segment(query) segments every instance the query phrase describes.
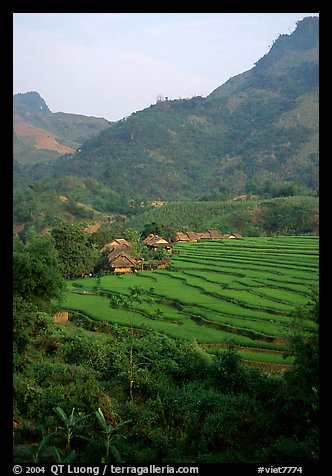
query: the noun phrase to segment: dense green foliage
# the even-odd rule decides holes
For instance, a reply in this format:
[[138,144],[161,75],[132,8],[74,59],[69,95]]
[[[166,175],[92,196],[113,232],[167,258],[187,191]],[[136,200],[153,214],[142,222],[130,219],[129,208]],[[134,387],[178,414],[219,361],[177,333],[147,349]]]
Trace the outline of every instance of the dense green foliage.
[[[26,224],[22,234],[26,234],[29,228],[41,231],[56,224],[56,216],[65,220],[96,221],[103,223],[102,230],[106,239],[100,246],[106,243],[110,234],[117,238],[129,228],[133,228],[144,236],[151,232],[156,232],[170,241],[174,241],[174,233],[181,230],[204,231],[210,228],[219,230],[223,233],[238,233],[248,236],[279,233],[283,234],[318,233],[319,198],[310,196],[292,196],[266,199],[248,195],[235,200],[209,200],[172,202],[160,207],[151,207],[138,198],[134,201],[125,195],[119,195],[94,179],[80,179],[69,176],[58,179],[44,179],[29,186],[18,185],[14,187],[13,205],[14,225]],[[66,201],[60,199],[65,196]]]
[[52,326],[52,321],[49,313],[53,311],[62,300],[65,289],[65,282],[62,276],[59,258],[55,245],[55,240],[50,236],[31,236],[29,240],[25,245],[15,234],[13,244],[13,337],[14,367],[25,366],[27,350],[31,348],[32,339]]
[[[280,457],[287,465],[299,465],[318,461],[317,422],[317,374],[310,358],[306,367],[298,365],[284,377],[276,375],[269,376],[241,364],[237,355],[231,348],[210,359],[193,343],[180,342],[146,330],[136,334],[133,345],[126,331],[113,326],[107,326],[92,333],[69,324],[40,334],[31,339],[31,353],[35,357],[15,373],[14,394],[14,416],[21,426],[15,432],[14,462],[33,462],[34,455],[38,462],[56,462],[55,454],[64,459],[70,456],[74,462],[84,464],[99,463],[103,461],[129,463],[220,462],[255,462],[270,464],[280,464]],[[133,374],[134,400],[130,399],[128,373],[131,344],[133,347]],[[43,451],[38,452],[38,446],[47,436],[52,437]],[[308,341],[304,356],[316,354]],[[105,417],[105,425],[95,416],[98,408]],[[307,383],[305,375],[309,372],[314,379]],[[70,441],[65,428],[73,429]],[[61,420],[58,408],[63,411]],[[298,405],[305,400],[307,405]]]
[[68,221],[75,220],[94,220],[109,221],[110,215],[123,213],[132,214],[138,209],[138,203],[136,204],[126,196],[118,196],[112,189],[100,184],[96,179],[88,179],[82,180],[73,176],[69,176],[56,179],[46,178],[28,186],[19,181],[14,187],[13,194],[13,219],[14,225],[25,223],[26,228],[33,227],[38,231],[56,224],[57,217]]
[[319,205],[317,197],[296,196],[271,199],[216,201],[201,201],[171,202],[161,207],[149,209],[141,215],[134,217],[127,221],[126,226],[142,229],[140,223],[157,223],[161,226],[175,229],[177,231],[189,231],[203,232],[209,229],[217,229],[224,233],[239,233],[245,236],[253,236],[277,234],[300,234],[307,233],[314,234],[318,232],[318,221]]
[[94,267],[99,256],[99,252],[90,246],[87,235],[78,224],[72,223],[60,222],[59,225],[52,229],[51,233],[55,241],[55,246],[57,250],[63,276],[68,279],[68,278],[79,277],[91,273],[94,269]]
[[61,297],[64,290],[64,283],[62,278],[58,252],[56,248],[55,241],[51,236],[36,237],[30,242],[25,245],[19,240],[17,236],[14,236],[13,271],[13,291],[15,296],[30,302],[38,302],[41,307],[42,303],[46,304],[53,299],[57,299]]
[[[26,245],[14,238],[14,267],[26,257],[19,282],[14,288],[14,401],[13,416],[18,425],[14,431],[14,463],[69,463],[87,464],[107,462],[128,464],[206,462],[256,463],[298,465],[318,461],[318,341],[316,332],[306,336],[295,328],[293,342],[294,367],[286,373],[266,375],[257,369],[244,366],[235,348],[220,349],[213,355],[202,350],[195,340],[175,339],[149,329],[136,329],[134,311],[154,291],[133,286],[124,300],[118,300],[118,304],[127,314],[128,326],[91,321],[76,313],[67,323],[55,324],[49,312],[51,299],[62,297],[59,272],[53,237],[30,237]],[[311,321],[318,322],[318,298],[315,293],[309,305],[299,307],[296,314],[297,325]],[[43,301],[40,298],[41,289],[33,283],[40,275],[43,281]],[[54,281],[45,279],[43,265],[47,266]],[[57,231],[68,231],[65,227],[59,226]]]

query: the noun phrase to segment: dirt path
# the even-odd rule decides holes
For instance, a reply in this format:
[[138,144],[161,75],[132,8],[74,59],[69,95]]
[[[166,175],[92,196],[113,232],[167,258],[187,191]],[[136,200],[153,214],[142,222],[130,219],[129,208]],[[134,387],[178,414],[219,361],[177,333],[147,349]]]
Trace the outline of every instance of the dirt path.
[[283,373],[293,368],[292,364],[286,364],[268,363],[264,362],[250,361],[245,359],[241,359],[241,361],[250,366],[253,367],[257,368],[257,367],[262,369],[266,374],[279,373]]
[[[278,355],[282,356],[284,352],[285,351],[272,350],[253,347],[248,347],[238,346],[236,345],[235,347],[237,351],[238,350],[245,352],[253,352],[269,354]],[[205,349],[212,348],[226,348],[229,346],[226,344],[201,344],[200,346]]]

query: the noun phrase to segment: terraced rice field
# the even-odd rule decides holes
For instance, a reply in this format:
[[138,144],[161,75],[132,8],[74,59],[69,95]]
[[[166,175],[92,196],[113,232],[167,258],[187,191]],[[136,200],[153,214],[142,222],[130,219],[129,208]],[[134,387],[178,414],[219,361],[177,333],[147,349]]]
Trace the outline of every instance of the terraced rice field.
[[[118,324],[149,328],[182,339],[195,339],[200,345],[211,350],[232,343],[237,346],[242,357],[248,361],[279,365],[291,364],[291,358],[283,359],[283,352],[287,349],[289,337],[294,331],[294,320],[292,313],[296,307],[307,304],[310,300],[312,288],[318,285],[318,256],[319,248],[318,237],[307,236],[301,237],[259,237],[177,244],[173,251],[171,268],[154,271],[143,271],[127,275],[110,275],[102,277],[99,283],[96,277],[69,282],[65,305],[67,309],[80,311],[92,319],[103,320]],[[111,307],[109,296],[97,295],[97,284],[112,296],[129,295],[131,287],[138,286],[146,292],[141,303],[133,303],[131,310]],[[305,321],[302,332],[311,332],[315,326],[311,321]]]

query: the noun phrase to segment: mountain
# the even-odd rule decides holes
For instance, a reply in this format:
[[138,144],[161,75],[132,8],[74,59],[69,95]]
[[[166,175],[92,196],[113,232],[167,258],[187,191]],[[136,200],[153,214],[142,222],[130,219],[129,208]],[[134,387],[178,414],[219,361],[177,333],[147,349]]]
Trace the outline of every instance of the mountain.
[[251,70],[234,77],[205,97],[194,97],[190,99],[159,101],[154,105],[113,124],[85,142],[75,153],[66,154],[50,163],[31,166],[26,169],[28,180],[39,180],[46,176],[51,177],[71,176],[92,177],[118,194],[155,200],[176,200],[231,197],[244,193],[260,193],[270,187],[296,187],[309,193],[318,193],[319,121],[319,17],[307,17],[298,23],[293,34],[279,36],[267,54],[259,60]]
[[67,153],[72,153],[90,138],[109,126],[109,122],[105,119],[65,113],[52,113],[43,99],[38,92],[29,92],[22,94],[17,94],[13,96],[13,147],[14,159],[23,164],[33,163],[53,159]]
[[317,86],[318,72],[319,36],[319,21],[318,17],[308,17],[297,23],[297,27],[291,35],[280,35],[271,48],[269,52],[256,63],[254,68],[235,77],[229,80],[210,94],[210,98],[235,96],[247,89],[254,89],[259,90],[268,89],[283,93],[288,96],[293,94],[297,95],[302,92],[304,93],[311,88]]

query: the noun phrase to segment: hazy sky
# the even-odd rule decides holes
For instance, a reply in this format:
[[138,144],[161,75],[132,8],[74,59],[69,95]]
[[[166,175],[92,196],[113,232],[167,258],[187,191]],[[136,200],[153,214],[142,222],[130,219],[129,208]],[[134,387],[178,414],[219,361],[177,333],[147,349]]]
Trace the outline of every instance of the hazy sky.
[[296,27],[296,22],[308,16],[318,16],[318,13],[13,13],[13,94],[36,91],[42,96],[52,112],[66,112],[106,118],[112,122],[150,106],[161,96],[171,99],[186,98],[198,95],[206,96],[230,78],[252,68],[259,59],[267,53],[280,34],[291,34]]

